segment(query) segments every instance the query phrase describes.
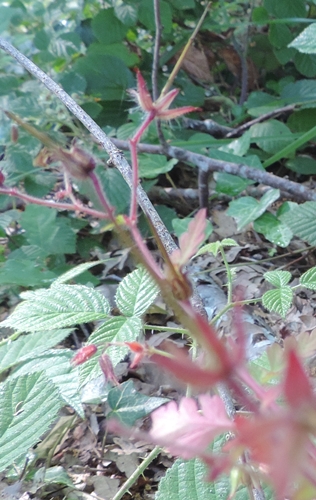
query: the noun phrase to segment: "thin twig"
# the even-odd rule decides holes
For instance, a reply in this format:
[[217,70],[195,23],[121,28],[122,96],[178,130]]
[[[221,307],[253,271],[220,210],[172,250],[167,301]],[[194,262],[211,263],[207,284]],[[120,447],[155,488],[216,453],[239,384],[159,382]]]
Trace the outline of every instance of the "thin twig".
[[[50,77],[6,40],[0,37],[0,48],[13,57],[28,71],[46,86],[71,112],[90,132],[96,140],[109,154],[111,163],[117,168],[131,189],[133,188],[133,178],[131,168],[121,152],[87,113],[57,84]],[[154,227],[159,238],[169,255],[178,248],[169,232],[152,204],[143,188],[138,184],[137,191],[137,196],[138,202],[145,215]],[[206,313],[200,297],[195,289],[192,299],[192,304],[203,317]]]
[[181,120],[184,127],[190,129],[207,133],[216,138],[234,138],[240,136],[252,126],[258,123],[261,123],[267,120],[275,117],[281,114],[287,114],[295,110],[298,105],[296,104],[291,104],[271,111],[245,123],[234,129],[227,126],[224,126],[210,119],[202,120],[196,120],[189,118],[185,117]]
[[[160,47],[162,30],[160,12],[160,0],[153,0],[155,21],[155,40],[153,56],[152,75],[152,91],[153,101],[157,100],[159,96],[158,80],[159,66]],[[166,141],[162,131],[161,122],[160,120],[156,120],[156,125],[157,133],[160,144],[164,146],[166,145]]]
[[220,138],[227,137],[229,133],[233,133],[235,131],[232,128],[218,124],[218,123],[211,119],[201,120],[197,120],[185,117],[182,120],[182,124],[185,128],[195,130],[202,132],[207,133],[216,138]]
[[109,215],[103,212],[92,209],[85,205],[80,203],[74,203],[74,204],[45,199],[38,198],[27,194],[22,192],[16,188],[6,187],[4,185],[0,187],[0,195],[4,195],[21,199],[27,203],[39,205],[44,206],[55,209],[71,211],[78,211],[85,214],[90,215],[96,218],[101,219],[107,219]]
[[178,73],[187,54],[196,36],[202,25],[211,5],[209,1],[197,25],[189,39],[182,52],[168,79],[168,80],[161,93],[161,96],[165,95],[170,89],[173,84],[175,78]]
[[157,100],[159,96],[158,81],[159,63],[161,32],[160,6],[160,0],[153,0],[154,9],[155,25],[155,40],[153,56],[152,75],[152,91],[153,101]]
[[[137,151],[152,154],[166,154],[172,158],[176,158],[184,162],[194,165],[200,169],[211,172],[217,171],[224,172],[246,179],[252,180],[289,193],[295,199],[299,201],[316,201],[316,191],[307,188],[300,184],[286,179],[281,178],[271,173],[253,168],[243,164],[232,163],[210,158],[203,155],[191,152],[178,147],[168,146],[166,150],[160,146],[139,143]],[[113,139],[114,144],[121,149],[128,149],[128,141]]]
[[[51,92],[55,94],[58,98],[90,132],[101,146],[106,150],[110,157],[112,163],[120,172],[131,189],[132,187],[132,172],[130,166],[122,154],[104,132],[84,110],[56,83],[30,60],[4,39],[0,37],[0,48],[12,56],[28,71],[32,74],[48,88]],[[150,219],[163,243],[168,253],[171,254],[177,247],[168,231],[149,199],[146,193],[140,185],[137,189],[138,201],[145,215]]]
[[209,176],[209,172],[201,169],[199,169],[198,174],[198,181],[199,203],[199,207],[202,208],[206,208],[208,214],[208,208],[209,188],[208,184]]
[[260,116],[230,131],[226,134],[225,138],[229,138],[236,137],[241,135],[253,125],[257,124],[277,116],[284,113],[289,113],[294,110],[297,105],[293,104],[292,105],[288,105],[271,111]]
[[239,105],[243,105],[247,98],[248,88],[248,63],[247,59],[248,39],[248,24],[246,30],[246,32],[242,40],[237,40],[235,33],[233,36],[233,44],[236,51],[240,59],[241,67],[241,93],[239,101]]

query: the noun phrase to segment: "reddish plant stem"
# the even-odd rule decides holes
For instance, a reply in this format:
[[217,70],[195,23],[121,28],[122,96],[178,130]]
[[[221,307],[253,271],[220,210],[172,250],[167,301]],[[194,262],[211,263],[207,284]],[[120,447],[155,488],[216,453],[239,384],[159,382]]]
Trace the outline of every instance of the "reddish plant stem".
[[151,111],[146,117],[144,121],[138,129],[133,137],[130,139],[129,144],[131,154],[132,172],[132,189],[130,211],[130,220],[132,224],[135,224],[137,220],[137,189],[139,181],[139,170],[138,165],[137,146],[143,134],[150,124],[155,118],[155,112]]
[[146,262],[146,266],[150,271],[155,280],[160,284],[160,281],[165,279],[163,274],[143,240],[141,235],[135,223],[131,222],[127,219],[126,223],[130,230],[134,241],[136,246],[141,254],[143,258]]
[[51,200],[46,200],[35,197],[27,194],[20,191],[16,188],[10,188],[3,186],[0,189],[0,194],[18,198],[28,203],[44,206],[51,208],[62,210],[75,211],[79,211],[86,214],[97,218],[106,219],[108,218],[108,214],[90,208],[78,201],[72,204]]
[[95,173],[92,170],[89,174],[89,178],[90,178],[93,185],[96,193],[100,202],[104,208],[108,218],[115,224],[116,224],[116,220],[114,214],[114,207],[111,206],[106,197],[104,193],[99,180]]

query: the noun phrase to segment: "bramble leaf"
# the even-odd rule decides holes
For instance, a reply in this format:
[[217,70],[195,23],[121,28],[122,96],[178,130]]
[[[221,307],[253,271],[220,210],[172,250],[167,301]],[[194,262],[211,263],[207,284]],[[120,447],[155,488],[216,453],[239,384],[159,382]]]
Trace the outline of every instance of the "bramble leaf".
[[143,268],[139,268],[126,276],[119,285],[115,298],[117,306],[122,314],[126,316],[139,316],[143,315],[155,299],[159,291],[158,287],[147,271]]
[[134,425],[136,420],[144,417],[160,406],[170,401],[168,398],[150,397],[137,392],[132,381],[129,380],[118,387],[115,387],[109,391],[107,402],[111,410],[107,416],[108,419],[113,418],[117,418],[123,425],[130,426]]
[[265,308],[266,308],[270,311],[274,311],[278,313],[284,318],[292,303],[293,293],[292,289],[288,286],[284,286],[279,288],[267,291],[262,297],[262,302]]
[[312,267],[307,271],[300,277],[300,284],[311,290],[316,290],[316,267]]
[[267,272],[264,274],[264,278],[270,283],[276,287],[282,287],[288,284],[291,278],[291,273],[287,271],[280,271],[276,270],[278,271],[271,271]]
[[180,236],[179,241],[179,248],[172,253],[171,258],[172,262],[180,267],[186,264],[190,259],[196,252],[199,246],[204,240],[205,231],[206,227],[206,209],[201,209],[190,223],[189,222],[188,230]]
[[1,384],[0,395],[0,411],[1,415],[0,428],[0,470],[2,471],[15,461],[27,454],[28,450],[34,445],[46,431],[56,417],[60,408],[63,404],[56,387],[50,383],[47,377],[42,373],[33,373],[33,374],[15,378]]
[[71,285],[57,284],[48,289],[40,289],[33,292],[25,292],[20,296],[25,299],[2,324],[2,326],[9,326],[19,331],[32,332],[46,329],[53,330],[58,326],[60,328],[86,322],[104,319],[108,316],[110,309],[109,304],[105,297],[95,290],[91,288],[80,285]]

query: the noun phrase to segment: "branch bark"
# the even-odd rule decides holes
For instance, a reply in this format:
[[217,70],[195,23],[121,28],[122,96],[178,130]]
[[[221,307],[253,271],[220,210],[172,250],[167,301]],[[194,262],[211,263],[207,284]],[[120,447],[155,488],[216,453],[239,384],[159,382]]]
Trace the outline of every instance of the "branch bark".
[[[94,121],[66,92],[45,73],[7,41],[0,37],[0,48],[12,56],[29,72],[45,85],[72,113],[90,132],[101,146],[106,150],[110,157],[111,162],[120,172],[131,189],[132,187],[132,173],[131,168],[121,152]],[[141,186],[138,186],[137,193],[139,204],[145,214],[150,220],[156,229],[159,236],[167,251],[170,255],[177,247],[174,241],[149,199],[146,193]]]
[[[307,188],[300,184],[277,176],[264,170],[258,170],[243,164],[232,163],[214,159],[176,147],[170,146],[166,148],[154,145],[139,143],[137,151],[152,154],[164,154],[182,161],[193,165],[206,172],[224,172],[257,182],[289,193],[295,199],[299,201],[316,201],[316,192]],[[120,140],[114,139],[113,143],[121,149],[128,149],[128,142]]]
[[[51,91],[90,132],[99,144],[106,150],[110,157],[111,162],[119,171],[131,189],[133,185],[132,174],[131,168],[121,152],[87,113],[57,84],[50,77],[6,40],[0,37],[0,48],[13,57],[28,71],[46,86],[47,89]],[[143,188],[139,185],[137,189],[137,200],[144,213],[154,227],[161,241],[169,255],[178,248],[171,235],[162,221]],[[197,311],[203,316],[207,316],[201,298],[195,289],[192,299],[192,303]]]

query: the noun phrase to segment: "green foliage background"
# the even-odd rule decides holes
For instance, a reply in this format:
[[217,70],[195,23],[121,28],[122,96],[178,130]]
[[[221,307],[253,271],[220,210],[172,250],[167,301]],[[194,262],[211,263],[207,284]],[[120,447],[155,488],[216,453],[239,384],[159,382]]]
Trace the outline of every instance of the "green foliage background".
[[[27,450],[35,445],[57,416],[59,409],[68,404],[83,416],[82,402],[109,399],[113,404],[110,410],[120,415],[129,425],[164,401],[135,400],[134,389],[127,384],[123,387],[126,398],[120,408],[116,392],[106,387],[95,397],[82,397],[81,388],[101,375],[96,358],[92,358],[81,370],[70,366],[71,350],[53,348],[65,339],[78,323],[97,320],[103,322],[92,334],[89,342],[136,340],[142,327],[142,317],[158,293],[154,285],[141,268],[122,280],[115,300],[121,316],[111,316],[109,304],[93,287],[100,279],[89,271],[90,264],[69,276],[74,260],[87,261],[96,247],[105,251],[104,227],[80,216],[35,205],[20,208],[17,200],[1,195],[0,207],[0,282],[2,295],[24,291],[24,301],[2,325],[13,328],[16,336],[11,344],[0,343],[0,366],[3,379],[0,385],[0,408],[5,413],[0,426],[0,466],[2,470],[15,463],[22,467]],[[195,118],[211,118],[220,124],[232,127],[290,104],[295,106],[292,113],[255,124],[238,139],[216,139],[205,133],[184,129],[180,122],[162,125],[165,137],[172,144],[219,160],[247,165],[257,170],[275,169],[299,182],[316,173],[314,142],[316,135],[316,0],[255,0],[250,4],[244,0],[214,0],[195,44],[217,55],[223,47],[250,58],[258,70],[257,80],[244,102],[240,103],[241,81],[219,56],[212,60],[209,81],[201,81],[181,69],[174,86],[181,89],[174,106],[193,105],[203,109]],[[136,86],[134,68],[140,68],[150,88],[155,30],[153,4],[151,0],[123,0],[69,2],[57,1],[14,0],[0,3],[0,33],[57,81],[110,136],[127,140],[139,126],[142,116],[126,91]],[[64,147],[74,138],[98,160],[96,170],[108,197],[118,213],[126,213],[129,206],[129,188],[116,170],[106,168],[107,157],[57,99],[4,52],[0,59],[0,166],[7,186],[15,186],[36,197],[54,196],[53,188],[61,179],[57,169],[42,169],[34,166],[34,159],[41,150],[41,143],[20,128],[17,142],[13,137],[12,124],[3,111],[9,110],[46,132]],[[285,202],[275,210],[274,202],[280,198],[279,190],[269,190],[260,200],[240,195],[253,182],[224,173],[215,173],[216,191],[233,197],[228,213],[235,218],[240,229],[250,223],[276,246],[286,247],[295,235],[315,246],[316,239],[315,202],[303,203]],[[162,31],[158,84],[161,89],[204,9],[204,2],[192,0],[160,0]],[[147,189],[183,167],[176,159],[146,154],[140,156],[140,172]],[[292,292],[285,274],[266,277],[276,287],[264,297],[269,308],[285,314],[292,301]],[[194,482],[203,472],[199,463],[177,464],[162,484],[162,493],[177,499],[175,476],[188,471]],[[189,221],[178,220],[175,210],[159,206],[159,211],[168,228],[179,236]],[[78,193],[98,206],[90,186],[83,181],[75,184]],[[315,268],[302,275],[302,284],[310,288],[315,287]],[[156,128],[151,126],[143,139],[150,144],[158,144]],[[112,346],[111,355],[116,364],[125,354],[127,348]],[[8,408],[17,409],[22,400],[24,404],[23,412],[8,413]],[[212,498],[219,498],[217,491],[218,484],[213,484]],[[229,490],[225,480],[218,491]],[[192,177],[196,179],[196,170],[191,164]]]

